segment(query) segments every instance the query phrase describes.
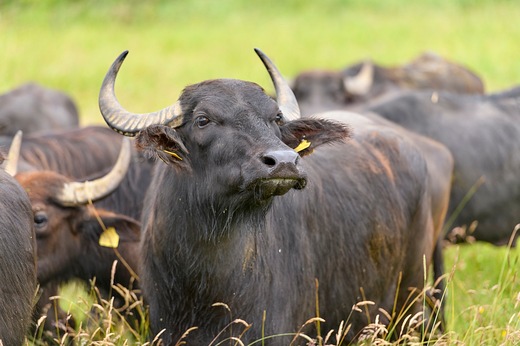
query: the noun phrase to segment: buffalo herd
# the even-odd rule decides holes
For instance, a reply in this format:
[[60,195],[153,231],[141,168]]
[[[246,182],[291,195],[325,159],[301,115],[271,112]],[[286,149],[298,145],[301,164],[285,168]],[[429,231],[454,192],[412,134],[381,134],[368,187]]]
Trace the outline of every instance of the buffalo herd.
[[[139,114],[126,110],[115,97],[115,79],[128,52],[124,52],[113,62],[100,86],[99,107],[107,126],[79,126],[79,114],[73,100],[64,93],[30,82],[0,96],[0,302],[0,345],[20,345],[40,327],[50,339],[66,334],[75,321],[56,302],[60,285],[75,279],[93,286],[118,309],[128,308],[123,288],[136,291],[146,308],[151,337],[158,335],[164,345],[207,345],[235,339],[247,345],[264,337],[267,345],[289,345],[302,326],[312,320],[309,336],[349,323],[342,336],[347,343],[358,340],[374,320],[386,326],[391,339],[416,320],[416,333],[434,335],[444,332],[444,279],[443,248],[451,242],[485,241],[496,245],[515,245],[515,227],[520,221],[520,87],[488,94],[480,77],[469,69],[428,51],[403,66],[380,66],[368,59],[339,71],[304,70],[288,83],[264,52],[255,50],[273,82],[276,95],[270,96],[256,83],[231,79],[208,80],[186,87],[174,103],[157,112]],[[123,314],[128,323],[140,324],[143,315],[129,309]]]

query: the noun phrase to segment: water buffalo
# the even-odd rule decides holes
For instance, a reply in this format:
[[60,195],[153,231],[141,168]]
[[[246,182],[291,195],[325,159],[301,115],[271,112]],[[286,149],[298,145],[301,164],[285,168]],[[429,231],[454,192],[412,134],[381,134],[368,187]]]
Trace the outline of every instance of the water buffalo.
[[[91,181],[106,175],[115,163],[118,154],[121,150],[121,137],[106,127],[93,126],[84,128],[26,137],[22,144],[17,166],[20,171],[16,176],[21,185],[28,191],[34,213],[38,254],[38,277],[42,290],[35,313],[36,320],[43,314],[47,315],[45,330],[56,331],[56,314],[53,307],[47,314],[50,304],[49,297],[57,295],[57,289],[59,285],[73,278],[82,280],[89,284],[89,280],[96,278],[96,285],[103,293],[111,290],[110,278],[113,261],[118,260],[115,282],[128,287],[136,287],[130,274],[137,271],[136,264],[139,237],[143,195],[149,184],[154,163],[148,160],[131,148],[131,160],[122,180],[112,193],[100,200],[94,200],[91,207],[86,199],[70,206],[56,199],[57,191],[74,180]],[[115,227],[120,237],[121,244],[118,250],[121,257],[117,256],[113,249],[102,247],[97,243],[104,227]],[[59,320],[63,320],[66,316],[58,309]],[[131,272],[124,266],[123,261],[128,262]],[[102,220],[103,226],[98,221],[98,217]]]
[[69,96],[62,92],[44,87],[35,83],[27,83],[16,88],[4,94],[0,95],[0,135],[13,135],[19,130],[26,134],[37,132],[45,132],[60,129],[66,129],[78,127],[79,122],[78,111],[74,102]]
[[[99,245],[99,238],[104,228],[115,227],[121,237],[121,245],[118,250],[122,253],[131,252],[126,258],[130,262],[136,255],[131,248],[135,248],[139,237],[139,224],[131,218],[101,209],[91,210],[86,206],[111,194],[118,186],[123,179],[131,160],[130,142],[122,147],[120,158],[110,173],[98,179],[81,183],[75,182],[64,176],[52,171],[23,172],[16,175],[16,179],[27,192],[32,206],[37,243],[38,265],[38,280],[42,286],[57,279],[65,281],[76,276],[87,281],[96,276],[97,283],[105,287],[110,287],[110,277],[112,264],[117,257],[113,250]],[[130,272],[124,267],[116,272],[115,281],[127,285],[130,280]]]
[[476,239],[499,245],[508,243],[515,225],[520,222],[520,182],[518,178],[520,174],[520,143],[513,139],[520,136],[520,86],[504,92],[486,95],[462,95],[444,92],[419,91],[411,92],[403,92],[391,97],[366,105],[361,112],[372,112],[413,131],[441,142],[451,151],[455,162],[449,209],[450,227],[469,226],[476,220],[478,224],[471,236]]
[[[327,320],[320,328],[333,329],[351,314],[354,305],[368,299],[375,305],[365,306],[366,313],[352,313],[347,340],[353,340],[364,326],[383,310],[402,312],[406,305],[409,309],[403,314],[415,314],[421,307],[413,299],[424,286],[423,260],[429,266],[436,243],[429,193],[427,164],[414,142],[389,128],[382,129],[375,123],[359,121],[349,130],[343,123],[313,118],[299,119],[298,106],[290,89],[268,58],[257,50],[270,73],[276,88],[278,104],[254,83],[228,79],[210,80],[186,87],[176,104],[154,113],[134,114],[127,111],[118,103],[114,93],[115,77],[127,53],[120,54],[106,75],[100,93],[100,109],[108,125],[120,134],[136,137],[138,147],[161,160],[147,194],[143,215],[141,279],[143,293],[150,305],[150,324],[154,332],[165,331],[161,336],[166,345],[174,345],[189,327],[198,326],[185,337],[188,344],[207,345],[231,322],[229,314],[215,303],[226,303],[233,317],[253,323],[248,332],[240,337],[247,343],[262,336],[296,331],[307,319],[318,314]],[[288,344],[290,339],[280,336],[268,341],[270,345]],[[381,320],[388,323],[386,315],[380,314]]]
[[[36,259],[33,220],[30,203],[27,195],[17,182],[4,169],[0,167],[0,281],[2,285],[0,292],[0,344],[6,345],[22,345],[31,320],[33,301],[37,289],[36,276]],[[0,163],[4,162],[4,157],[0,154]]]
[[389,94],[402,90],[417,89],[443,90],[458,93],[471,93],[482,94],[484,90],[483,82],[476,74],[464,67],[447,60],[433,53],[424,53],[410,63],[401,66],[389,67],[380,66],[370,61],[355,64],[341,71],[327,71],[313,70],[300,73],[295,79],[292,87],[301,109],[303,116],[323,111],[342,109],[355,106],[380,97]]

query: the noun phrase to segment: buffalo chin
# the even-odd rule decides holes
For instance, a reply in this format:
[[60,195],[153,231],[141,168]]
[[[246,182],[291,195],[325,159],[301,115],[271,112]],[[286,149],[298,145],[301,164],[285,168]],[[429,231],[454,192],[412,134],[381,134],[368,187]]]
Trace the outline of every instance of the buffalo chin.
[[274,196],[278,196],[283,195],[292,189],[303,189],[306,184],[306,180],[302,178],[272,178],[268,179],[259,179],[253,183],[253,188],[255,193],[255,197],[263,200],[268,199]]

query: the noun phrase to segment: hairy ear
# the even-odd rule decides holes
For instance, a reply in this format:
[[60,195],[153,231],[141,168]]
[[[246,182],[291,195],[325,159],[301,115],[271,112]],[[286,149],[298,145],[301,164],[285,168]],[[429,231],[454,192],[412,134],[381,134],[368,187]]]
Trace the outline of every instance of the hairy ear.
[[190,169],[188,158],[188,151],[182,142],[177,132],[172,128],[161,125],[152,125],[139,132],[136,138],[136,147],[140,150],[144,151],[149,157],[157,157],[167,164],[182,169]]
[[310,118],[305,118],[288,122],[282,126],[280,128],[282,136],[282,141],[290,147],[295,149],[302,156],[310,154],[317,147],[323,144],[328,144],[348,139],[350,136],[350,132],[349,127],[342,123],[324,119]]
[[78,226],[79,231],[83,233],[83,236],[88,238],[97,244],[101,235],[105,229],[114,228],[117,233],[120,242],[138,243],[140,238],[140,231],[141,225],[139,221],[125,215],[115,213],[102,209],[88,208],[87,214],[83,217]]

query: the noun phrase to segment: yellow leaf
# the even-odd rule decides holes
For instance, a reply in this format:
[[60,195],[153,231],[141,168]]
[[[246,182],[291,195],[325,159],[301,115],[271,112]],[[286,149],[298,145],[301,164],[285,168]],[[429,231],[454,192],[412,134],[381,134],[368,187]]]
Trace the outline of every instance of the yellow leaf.
[[99,245],[106,247],[113,248],[117,248],[119,243],[119,236],[116,231],[114,227],[108,227],[100,236],[99,241]]
[[304,139],[303,139],[299,145],[294,149],[297,152],[299,152],[310,147],[311,143],[308,141]]

